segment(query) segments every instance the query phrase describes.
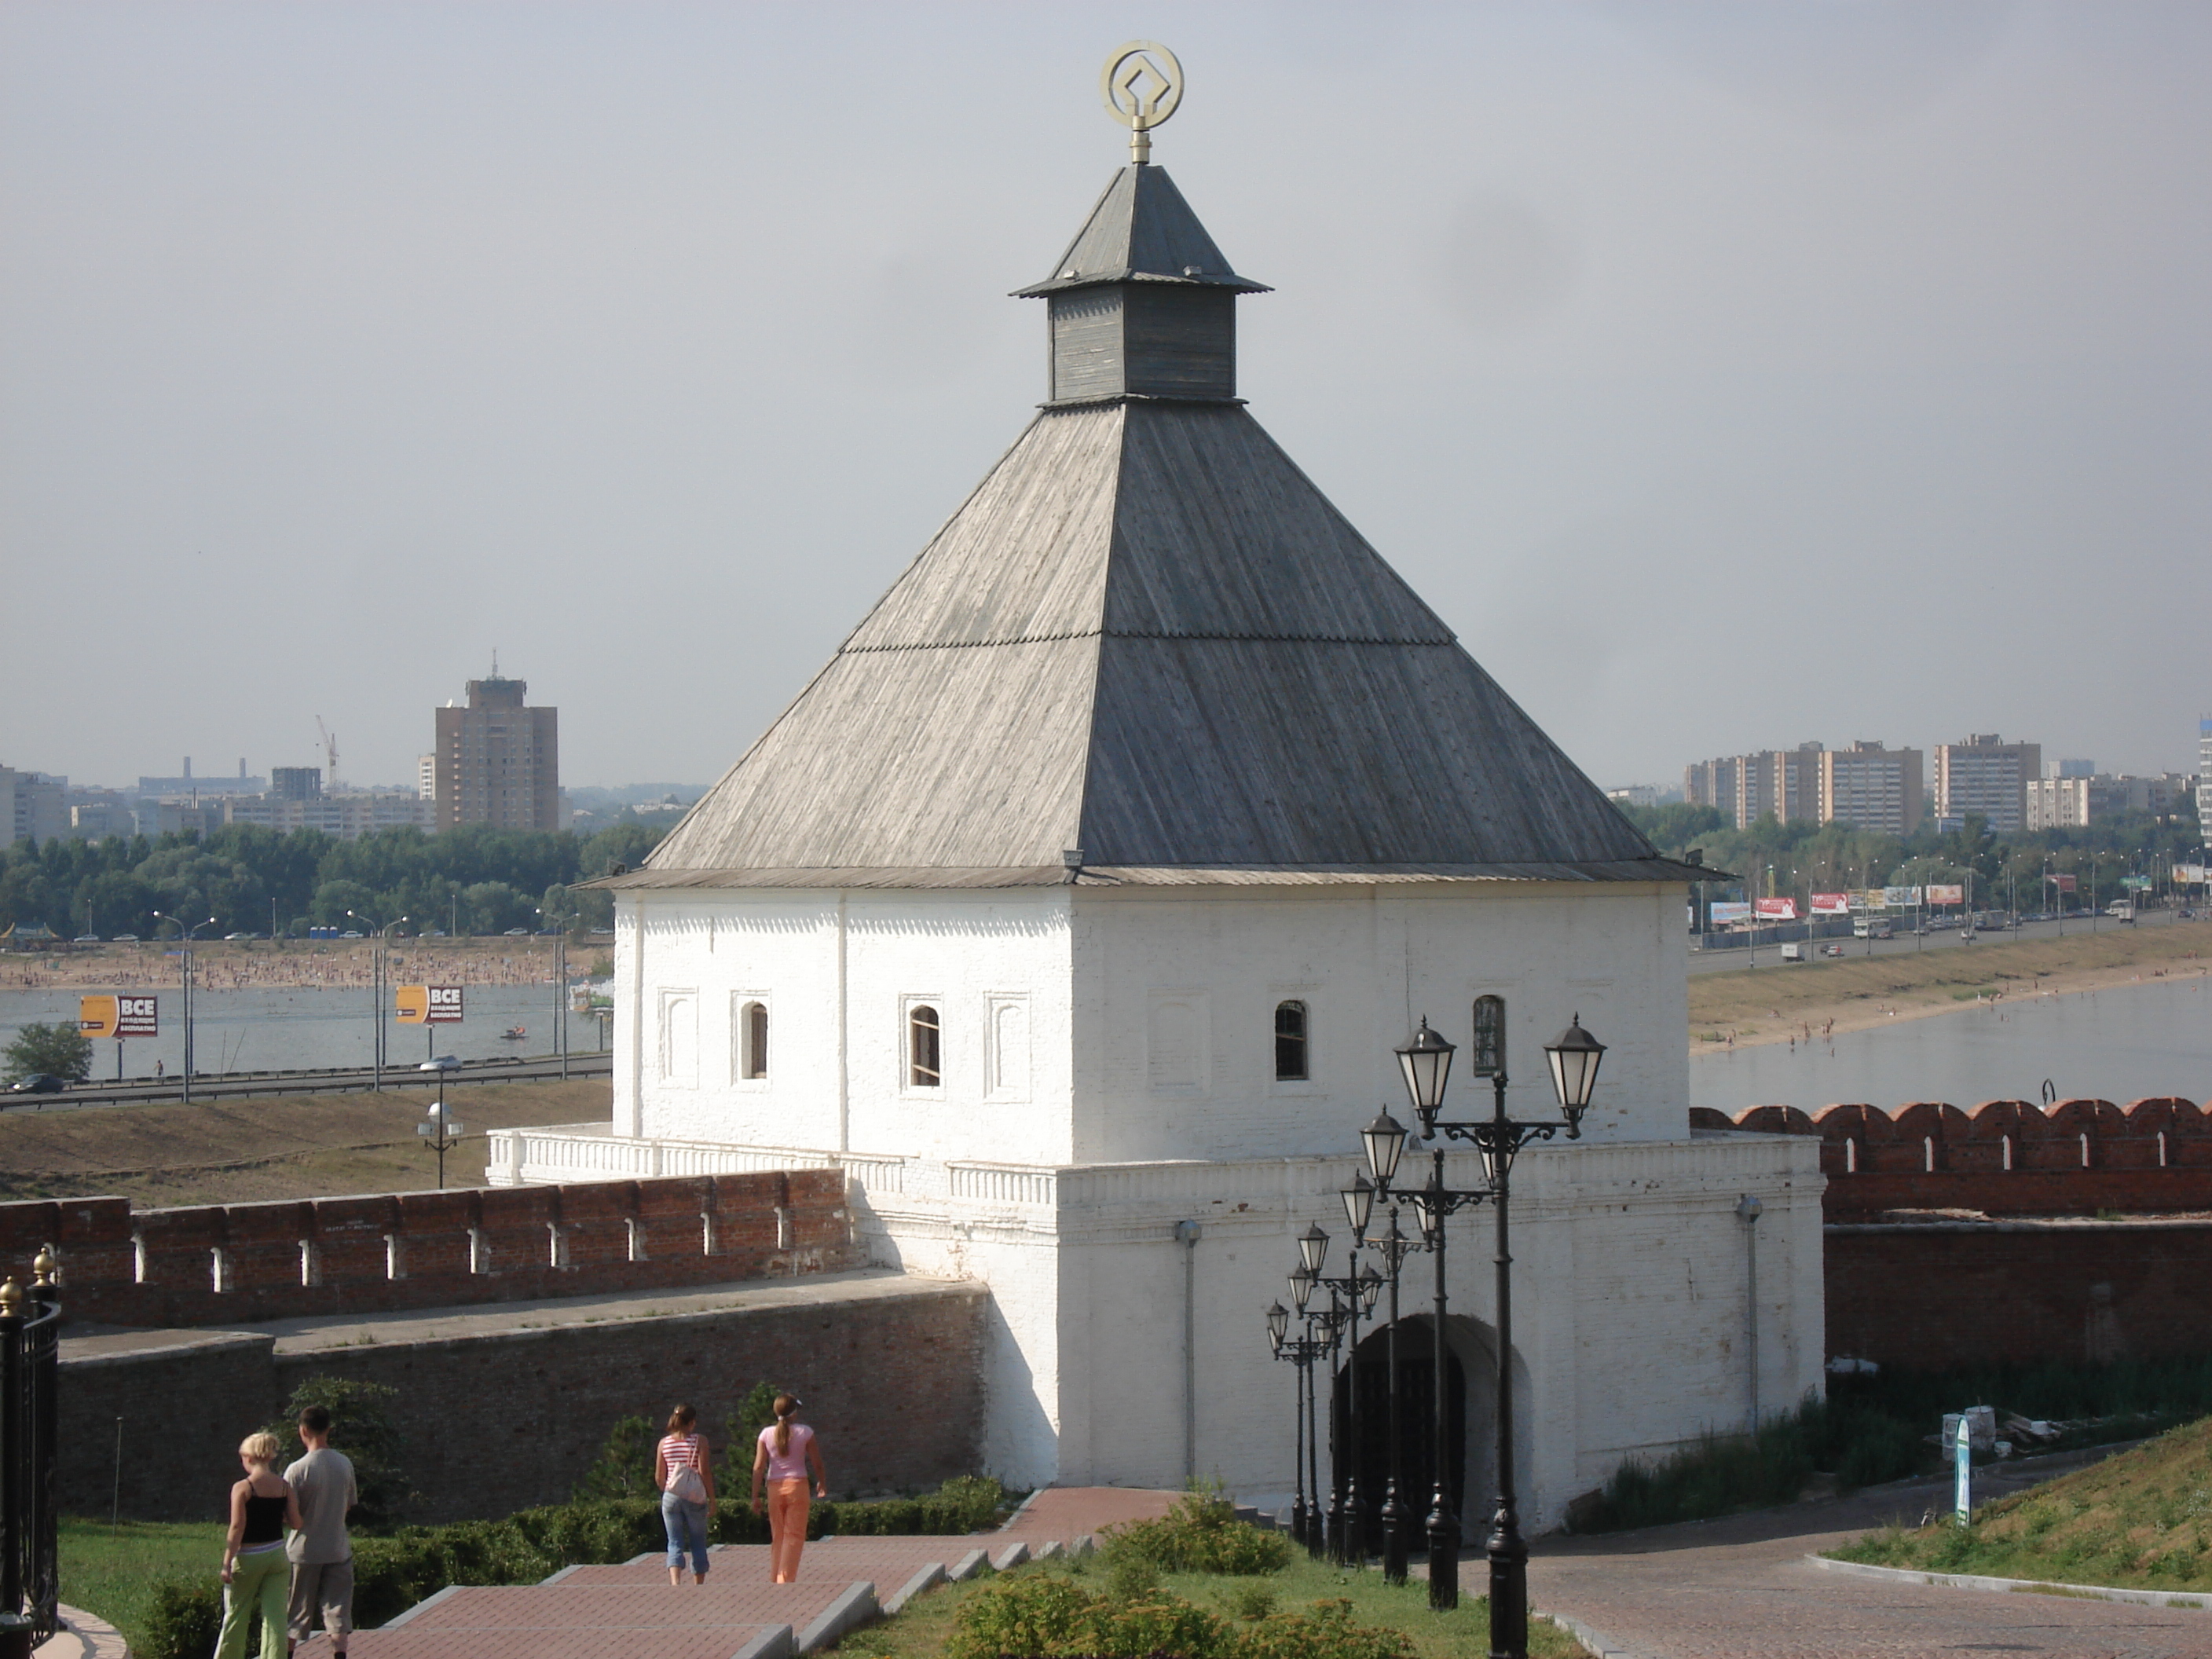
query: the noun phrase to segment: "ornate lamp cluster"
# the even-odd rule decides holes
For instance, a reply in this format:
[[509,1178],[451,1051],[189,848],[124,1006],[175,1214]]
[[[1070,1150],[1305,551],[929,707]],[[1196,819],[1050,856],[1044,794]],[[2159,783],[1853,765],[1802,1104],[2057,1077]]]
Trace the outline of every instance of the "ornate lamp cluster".
[[[1561,1116],[1559,1121],[1522,1122],[1507,1115],[1503,1028],[1480,1033],[1474,1073],[1492,1081],[1492,1112],[1486,1118],[1454,1121],[1441,1115],[1455,1048],[1421,1020],[1411,1042],[1395,1052],[1419,1131],[1415,1138],[1385,1109],[1359,1131],[1366,1167],[1340,1194],[1352,1234],[1349,1269],[1340,1279],[1323,1275],[1329,1237],[1316,1223],[1298,1237],[1299,1263],[1290,1281],[1303,1332],[1291,1335],[1291,1313],[1276,1303],[1265,1316],[1275,1355],[1298,1366],[1301,1455],[1292,1533],[1312,1551],[1347,1565],[1364,1563],[1378,1540],[1386,1579],[1403,1583],[1414,1517],[1404,1501],[1397,1351],[1401,1267],[1417,1248],[1433,1257],[1433,1484],[1425,1523],[1431,1607],[1441,1611],[1457,1606],[1460,1529],[1448,1472],[1449,1390],[1446,1361],[1446,1224],[1451,1215],[1488,1201],[1494,1213],[1498,1318],[1497,1458],[1498,1490],[1489,1540],[1492,1652],[1495,1659],[1522,1659],[1527,1646],[1526,1545],[1518,1528],[1513,1466],[1509,1212],[1511,1166],[1522,1146],[1565,1133],[1577,1139],[1606,1048],[1579,1024],[1579,1015],[1545,1050]],[[1372,1516],[1358,1488],[1356,1456],[1338,1447],[1336,1413],[1330,1411],[1331,1480],[1324,1507],[1314,1423],[1320,1404],[1313,1370],[1325,1358],[1333,1379],[1340,1350],[1355,1356],[1346,1378],[1346,1436],[1356,1441],[1358,1424],[1357,1328],[1389,1288],[1388,1343],[1389,1471],[1381,1504]],[[1485,1184],[1459,1190],[1445,1185],[1443,1141],[1468,1140],[1478,1152]],[[1402,1184],[1399,1167],[1410,1139],[1427,1143],[1431,1160],[1425,1182]],[[1411,1208],[1419,1237],[1407,1237],[1400,1228],[1401,1202]],[[1387,1211],[1388,1231],[1369,1241],[1377,1204]],[[1372,1248],[1385,1266],[1358,1268],[1361,1249]],[[1327,1289],[1327,1303],[1316,1305],[1316,1291]]]

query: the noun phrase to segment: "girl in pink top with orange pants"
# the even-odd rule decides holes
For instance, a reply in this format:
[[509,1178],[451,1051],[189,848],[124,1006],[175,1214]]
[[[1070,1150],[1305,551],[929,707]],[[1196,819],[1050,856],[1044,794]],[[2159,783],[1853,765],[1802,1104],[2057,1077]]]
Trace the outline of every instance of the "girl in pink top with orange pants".
[[767,1487],[772,1545],[772,1583],[795,1583],[810,1511],[807,1471],[811,1465],[815,1480],[814,1497],[827,1499],[826,1469],[812,1429],[793,1419],[801,1402],[790,1394],[780,1394],[772,1402],[776,1421],[760,1431],[752,1474],[751,1507],[757,1515],[762,1510],[763,1480]]

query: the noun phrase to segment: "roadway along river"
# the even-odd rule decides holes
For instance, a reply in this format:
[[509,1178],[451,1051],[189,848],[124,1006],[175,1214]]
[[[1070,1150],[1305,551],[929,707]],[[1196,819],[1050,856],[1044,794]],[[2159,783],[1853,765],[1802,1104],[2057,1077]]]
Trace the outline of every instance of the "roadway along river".
[[[195,1000],[195,1057],[199,1073],[368,1066],[374,1007],[367,988],[273,988],[198,992]],[[555,988],[550,982],[536,986],[468,986],[462,1023],[433,1027],[388,1026],[387,1064],[412,1066],[433,1053],[474,1060],[508,1054],[549,1054],[555,1050]],[[160,1037],[122,1043],[124,1077],[152,1077],[157,1059],[173,1077],[182,1061],[182,993],[173,988],[159,990]],[[6,1044],[23,1024],[76,1019],[79,993],[0,990],[0,1045]],[[567,1035],[571,1053],[596,1050],[602,1041],[597,1018],[570,1013]],[[117,1076],[117,1043],[95,1041],[92,1077],[102,1081]],[[503,1041],[501,1033],[515,1026],[526,1030],[520,1041]]]
[[1731,1114],[1753,1104],[1786,1103],[1810,1111],[1832,1103],[1867,1103],[1888,1109],[1913,1101],[1942,1101],[1965,1107],[1994,1098],[2040,1099],[2046,1079],[2061,1097],[2100,1097],[2123,1103],[2148,1096],[2179,1095],[2203,1103],[2212,1097],[2212,999],[2204,976],[2006,1002],[1895,1023],[1826,1040],[1726,1048],[1693,1044],[1690,1101]]

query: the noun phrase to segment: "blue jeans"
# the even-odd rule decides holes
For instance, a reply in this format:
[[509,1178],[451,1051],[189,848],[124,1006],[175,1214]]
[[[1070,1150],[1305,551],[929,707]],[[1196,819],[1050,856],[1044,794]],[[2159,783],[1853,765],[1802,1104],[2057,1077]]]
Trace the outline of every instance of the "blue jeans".
[[672,1492],[663,1492],[661,1501],[662,1515],[667,1539],[666,1565],[672,1570],[681,1570],[688,1543],[695,1573],[703,1576],[708,1569],[708,1505],[704,1503],[687,1504]]

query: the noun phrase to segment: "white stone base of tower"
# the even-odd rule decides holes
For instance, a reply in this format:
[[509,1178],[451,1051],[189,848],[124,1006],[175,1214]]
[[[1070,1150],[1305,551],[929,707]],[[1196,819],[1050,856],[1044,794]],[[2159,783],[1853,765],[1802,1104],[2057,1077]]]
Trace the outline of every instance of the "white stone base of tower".
[[[1009,1484],[1177,1486],[1195,1474],[1249,1497],[1288,1494],[1293,1487],[1294,1370],[1273,1361],[1261,1316],[1297,1261],[1293,1237],[1316,1221],[1334,1235],[1328,1273],[1344,1272],[1348,1239],[1338,1194],[1357,1167],[1351,1157],[1066,1167],[857,1155],[617,1136],[599,1125],[495,1133],[490,1178],[496,1184],[843,1165],[851,1182],[855,1223],[878,1264],[988,1283],[993,1292],[986,1461]],[[1515,1389],[1522,1522],[1532,1531],[1557,1525],[1570,1498],[1602,1483],[1625,1457],[1655,1458],[1710,1430],[1726,1433],[1790,1409],[1823,1384],[1820,1192],[1817,1143],[1795,1137],[1737,1135],[1670,1142],[1543,1146],[1524,1152],[1513,1174]],[[1495,1308],[1492,1216],[1486,1206],[1454,1218],[1448,1249],[1447,1345],[1465,1376],[1463,1528],[1479,1537],[1494,1492]],[[1414,1254],[1401,1277],[1401,1314],[1425,1322],[1432,1304],[1432,1257]],[[1473,1156],[1449,1154],[1448,1182],[1480,1185]],[[1425,1178],[1426,1152],[1411,1146],[1401,1175]],[[1749,1227],[1736,1212],[1741,1196],[1759,1198],[1764,1214]],[[1177,1242],[1182,1221],[1200,1223],[1194,1243]]]

